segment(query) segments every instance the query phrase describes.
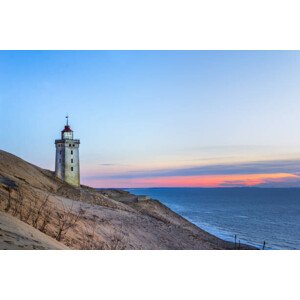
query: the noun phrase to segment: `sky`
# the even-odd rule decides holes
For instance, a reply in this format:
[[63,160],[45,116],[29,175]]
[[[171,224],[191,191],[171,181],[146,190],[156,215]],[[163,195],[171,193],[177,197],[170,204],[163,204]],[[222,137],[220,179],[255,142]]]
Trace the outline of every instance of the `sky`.
[[69,115],[69,122],[76,138],[80,139],[81,183],[97,187],[224,187],[238,186],[281,187],[300,186],[300,51],[0,51],[0,148],[44,168],[55,170],[55,149],[54,140],[60,138],[60,132],[65,124],[65,115]]

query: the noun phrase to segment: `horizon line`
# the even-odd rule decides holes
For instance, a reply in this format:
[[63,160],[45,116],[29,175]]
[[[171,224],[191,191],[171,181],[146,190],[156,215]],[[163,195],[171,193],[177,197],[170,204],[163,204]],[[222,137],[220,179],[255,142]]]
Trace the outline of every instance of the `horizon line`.
[[171,187],[93,187],[96,189],[141,189],[300,189],[300,187],[295,186],[289,187],[275,187],[255,186],[242,186],[222,187],[183,187],[185,186],[179,187],[173,187],[169,186]]

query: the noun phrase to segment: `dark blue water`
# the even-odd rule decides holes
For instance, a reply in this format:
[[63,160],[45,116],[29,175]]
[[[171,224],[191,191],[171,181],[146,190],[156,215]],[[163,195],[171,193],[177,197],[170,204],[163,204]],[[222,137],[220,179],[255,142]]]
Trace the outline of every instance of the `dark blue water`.
[[244,243],[256,246],[261,248],[264,241],[266,242],[267,249],[300,249],[300,189],[244,188],[221,188],[213,189],[191,188],[151,188],[147,189],[126,189],[136,195],[147,195],[160,201],[179,214],[203,229],[223,239],[230,241],[234,241],[234,235],[237,235],[237,239]]

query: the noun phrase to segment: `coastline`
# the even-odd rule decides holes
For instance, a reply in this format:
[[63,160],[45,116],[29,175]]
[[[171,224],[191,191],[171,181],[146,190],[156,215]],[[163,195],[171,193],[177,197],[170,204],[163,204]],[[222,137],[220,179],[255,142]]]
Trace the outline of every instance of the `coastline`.
[[[7,220],[7,224],[12,232],[6,234],[16,237],[9,240],[2,236],[4,248],[17,249],[21,246],[46,248],[50,245],[57,248],[66,246],[71,249],[118,250],[234,250],[234,244],[221,239],[200,228],[168,207],[164,203],[145,197],[140,197],[119,189],[102,189],[98,190],[87,186],[74,187],[56,177],[52,171],[42,169],[4,151],[0,151],[0,209],[3,213],[3,220]],[[24,245],[19,245],[17,240],[25,239],[32,229],[38,237],[38,245],[33,245],[31,241]],[[241,249],[256,249],[247,245],[241,244]],[[21,233],[18,228],[24,228]],[[53,239],[62,244],[57,244]]]
[[[248,241],[244,239],[237,239],[237,240],[236,244],[233,239],[229,237],[232,236],[228,233],[227,235],[223,234],[220,230],[216,229],[214,230],[212,226],[206,226],[202,224],[195,222],[192,220],[182,215],[174,210],[170,207],[165,204],[158,199],[153,199],[151,198],[148,200],[157,201],[163,205],[165,205],[173,212],[189,222],[200,229],[201,230],[216,238],[221,240],[225,243],[232,245],[233,250],[263,250],[257,244],[252,244]],[[264,250],[274,250],[269,247],[265,249]]]
[[123,191],[128,193],[135,198],[129,198],[125,197],[125,199],[118,199],[123,203],[127,203],[134,202],[138,203],[150,201],[156,202],[165,207],[173,213],[182,219],[196,227],[210,236],[221,241],[225,244],[232,245],[228,248],[231,250],[262,250],[258,244],[252,244],[244,239],[238,239],[235,243],[234,238],[230,240],[230,235],[222,235],[220,231],[216,230],[212,230],[213,226],[205,226],[196,222],[181,214],[173,208],[169,206],[165,203],[159,199],[153,198],[149,195],[145,195],[133,193],[135,189],[122,188],[124,189],[113,189],[97,188],[98,191],[106,192],[115,190],[116,191]]
[[[188,221],[194,224],[203,230],[225,241],[230,243],[235,244],[234,239],[234,235],[233,235],[229,232],[225,233],[225,231],[215,227],[211,225],[205,225],[198,222],[194,222],[194,221],[188,218],[187,219]],[[248,240],[244,238],[238,238],[238,235],[237,237],[237,246],[238,244],[239,243],[251,247],[255,248],[257,250],[262,250],[263,244],[261,245],[254,243],[252,243]],[[276,250],[270,247],[267,247],[263,250]]]
[[[153,200],[158,201],[172,210],[172,211],[196,226],[200,229],[215,237],[233,245],[238,245],[238,244],[258,250],[284,250],[286,249],[277,248],[266,245],[264,249],[264,243],[256,243],[252,241],[246,237],[241,237],[236,234],[236,243],[235,240],[235,233],[234,233],[223,228],[222,229],[215,226],[214,225],[199,221],[196,221],[181,213],[179,209],[176,209],[176,205],[171,205],[165,201],[158,197],[154,198],[150,194],[144,195],[137,193],[140,188],[124,188],[124,190],[137,195],[139,197],[147,197]],[[150,190],[168,189],[171,188],[150,188]],[[146,188],[140,189],[145,190]]]

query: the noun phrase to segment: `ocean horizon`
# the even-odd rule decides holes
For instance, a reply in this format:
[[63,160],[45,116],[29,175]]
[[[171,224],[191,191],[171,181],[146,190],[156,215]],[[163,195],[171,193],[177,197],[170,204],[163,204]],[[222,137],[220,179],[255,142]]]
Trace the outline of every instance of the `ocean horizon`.
[[300,188],[295,188],[238,187],[234,188],[230,187],[218,188],[188,188],[180,187],[176,188],[126,188],[125,190],[138,195],[145,195],[158,200],[180,215],[204,230],[224,240],[228,241],[235,242],[235,235],[237,242],[248,244],[262,249],[265,241],[265,249],[282,250],[291,250],[300,249]]

